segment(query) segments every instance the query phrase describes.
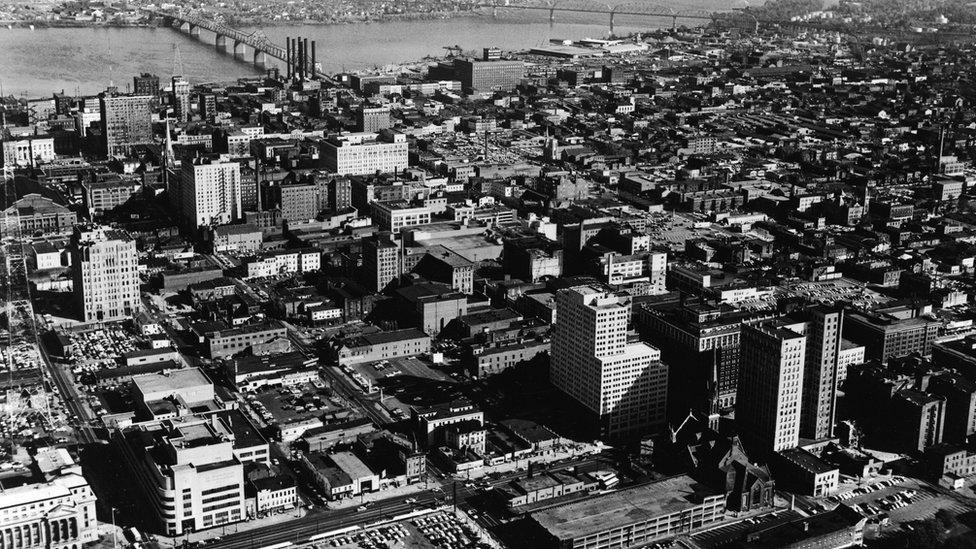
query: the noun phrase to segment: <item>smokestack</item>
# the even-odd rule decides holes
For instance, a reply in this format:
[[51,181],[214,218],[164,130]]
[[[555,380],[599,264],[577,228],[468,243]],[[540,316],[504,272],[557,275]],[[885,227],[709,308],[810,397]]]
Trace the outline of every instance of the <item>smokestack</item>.
[[290,37],[286,37],[286,55],[285,59],[286,65],[286,71],[287,79],[291,80],[292,74],[292,64],[291,60],[292,56],[292,42]]
[[310,76],[308,67],[309,53],[309,42],[308,38],[305,38],[303,48],[303,73],[307,79]]
[[313,79],[317,79],[316,64],[316,43],[313,39],[311,42],[311,74]]
[[301,77],[301,38],[295,38],[293,43],[294,61],[294,74],[295,78],[300,79]]

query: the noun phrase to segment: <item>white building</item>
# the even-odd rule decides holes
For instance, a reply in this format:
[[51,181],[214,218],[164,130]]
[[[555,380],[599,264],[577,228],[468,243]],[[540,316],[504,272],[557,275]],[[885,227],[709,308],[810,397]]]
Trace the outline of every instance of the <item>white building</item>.
[[377,139],[377,133],[358,133],[348,134],[324,141],[319,148],[326,166],[330,171],[342,175],[364,175],[373,174],[377,172],[389,173],[406,169],[409,165],[408,143],[405,135],[400,133],[384,132],[384,140]]
[[245,261],[246,278],[258,278],[290,273],[318,271],[321,267],[321,250],[314,248],[305,248],[301,249],[275,251]]
[[754,325],[743,325],[741,336],[741,368],[736,400],[736,421],[742,430],[742,434],[769,450],[776,451],[794,448],[799,444],[801,401],[807,337],[791,329],[783,321],[769,321]]
[[55,158],[54,143],[53,137],[44,137],[28,136],[30,137],[16,138],[7,140],[2,143],[2,160],[4,166],[33,167],[40,163],[49,162]]
[[660,362],[660,350],[643,343],[627,343],[627,328],[631,305],[629,298],[592,286],[580,286],[559,291],[556,296],[557,319],[553,331],[551,379],[555,386],[584,406],[599,418],[601,435],[612,437],[629,433],[648,433],[664,425],[667,384],[667,367]]
[[412,205],[404,201],[376,201],[371,204],[373,218],[381,230],[389,231],[393,233],[399,233],[402,228],[431,224],[431,212],[429,205]]
[[183,161],[181,176],[182,212],[186,224],[193,227],[222,225],[227,224],[242,217],[241,194],[241,174],[240,165],[236,162],[229,161],[227,156],[200,158]]
[[98,537],[95,508],[96,498],[84,477],[77,473],[70,472],[45,483],[29,484],[0,491],[0,547],[12,548],[80,549],[84,545],[96,541]]
[[138,268],[138,254],[135,241],[125,231],[97,226],[80,226],[75,228],[71,243],[73,286],[81,318],[85,322],[98,322],[128,318],[138,313],[141,307]]

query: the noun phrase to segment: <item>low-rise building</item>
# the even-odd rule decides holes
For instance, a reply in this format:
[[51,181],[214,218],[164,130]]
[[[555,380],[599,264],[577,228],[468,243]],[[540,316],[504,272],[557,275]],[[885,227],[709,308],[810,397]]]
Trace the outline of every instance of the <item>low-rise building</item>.
[[431,338],[426,334],[414,328],[389,332],[381,332],[350,337],[340,341],[333,351],[340,365],[347,365],[410,356],[416,356],[430,352]]

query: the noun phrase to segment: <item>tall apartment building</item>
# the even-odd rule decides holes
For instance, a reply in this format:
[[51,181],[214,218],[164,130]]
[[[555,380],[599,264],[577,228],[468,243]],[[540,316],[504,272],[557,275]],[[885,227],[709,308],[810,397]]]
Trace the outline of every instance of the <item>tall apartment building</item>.
[[332,172],[341,175],[369,175],[377,172],[390,173],[406,169],[409,165],[408,145],[405,134],[386,132],[377,139],[373,139],[375,134],[369,133],[343,135],[323,141],[320,146],[320,151],[326,167]]
[[141,307],[138,268],[138,254],[135,241],[125,231],[99,226],[77,226],[74,230],[71,242],[71,255],[74,293],[77,300],[80,317],[84,322],[98,322],[128,318],[138,313]]
[[525,73],[525,64],[521,61],[510,60],[482,61],[462,59],[455,59],[454,64],[455,73],[463,88],[481,91],[506,90],[512,90],[519,84]]
[[329,181],[327,194],[328,198],[327,206],[332,209],[337,211],[352,206],[351,193],[351,180],[344,178],[334,178]]
[[77,472],[67,472],[47,482],[5,488],[0,493],[0,547],[13,548],[78,549],[84,545],[98,540],[98,522],[96,518],[96,496],[81,473],[79,467]]
[[557,319],[553,331],[550,379],[557,388],[578,402],[597,417],[601,436],[615,437],[651,433],[665,423],[668,374],[666,366],[660,362],[660,351],[644,343],[627,343],[627,328],[631,307],[629,299],[594,286],[580,286],[559,291],[556,295]]
[[153,96],[159,94],[160,86],[160,80],[158,76],[150,73],[143,73],[133,78],[133,92],[137,95],[146,95]]
[[184,122],[188,121],[190,114],[190,82],[181,76],[174,76],[172,79],[172,101],[174,108],[174,113],[180,122]]
[[364,278],[368,289],[375,291],[380,291],[400,275],[400,249],[390,233],[381,233],[363,240],[362,251],[362,259]]
[[283,220],[293,222],[313,220],[321,210],[320,189],[314,182],[304,183],[281,184],[276,188]]
[[124,155],[129,153],[133,146],[143,144],[153,143],[151,109],[152,95],[118,95],[100,94],[99,99],[103,139],[105,144],[104,149],[106,156]]
[[185,225],[192,228],[226,224],[241,218],[242,208],[241,168],[238,162],[231,161],[225,156],[219,157],[204,157],[183,160],[181,173],[182,213]]
[[742,327],[741,340],[741,366],[736,403],[736,422],[744,438],[751,441],[764,450],[778,451],[797,447],[799,440],[801,393],[806,352],[806,336],[790,328],[787,322],[780,320],[772,320]]
[[384,129],[390,128],[392,124],[391,119],[389,106],[370,106],[362,105],[356,111],[357,130],[364,132],[377,132]]
[[838,380],[838,367],[844,316],[843,309],[824,306],[814,306],[805,311],[808,318],[806,331],[807,335],[806,363],[804,367],[800,430],[802,437],[813,439],[825,439],[833,436],[836,411]]

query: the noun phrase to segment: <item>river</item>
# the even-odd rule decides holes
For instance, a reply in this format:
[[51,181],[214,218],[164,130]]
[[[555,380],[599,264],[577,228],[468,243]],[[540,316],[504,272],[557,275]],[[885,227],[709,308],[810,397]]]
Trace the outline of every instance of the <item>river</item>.
[[[3,95],[23,97],[42,97],[63,89],[68,93],[95,94],[112,84],[125,91],[136,74],[147,71],[158,74],[163,81],[180,70],[194,83],[232,81],[239,77],[260,74],[253,66],[216,51],[212,34],[203,31],[197,40],[171,29],[137,27],[133,28],[0,28],[0,87]],[[287,36],[301,36],[317,41],[317,60],[328,73],[418,60],[427,55],[444,55],[443,47],[458,45],[469,51],[494,45],[506,49],[521,49],[548,43],[550,39],[604,38],[609,32],[608,16],[560,13],[554,24],[549,25],[547,12],[507,10],[494,18],[487,14],[448,19],[337,25],[293,25],[268,27],[261,30],[272,40],[283,45]],[[614,31],[618,34],[643,31],[671,25],[670,19],[616,16]],[[686,20],[691,25],[698,21]]]

